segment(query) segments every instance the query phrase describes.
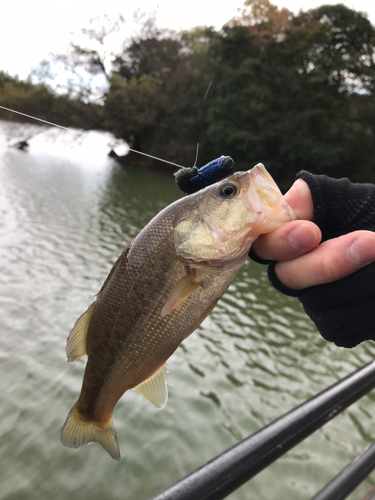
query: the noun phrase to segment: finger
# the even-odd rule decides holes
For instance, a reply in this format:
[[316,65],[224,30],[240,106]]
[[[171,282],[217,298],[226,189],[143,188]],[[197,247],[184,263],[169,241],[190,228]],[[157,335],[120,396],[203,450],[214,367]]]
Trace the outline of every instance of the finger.
[[313,204],[310,190],[306,182],[299,178],[285,195],[286,200],[296,214],[298,218],[306,220],[302,221],[296,221],[288,223],[271,233],[265,235],[261,235],[253,244],[252,249],[259,257],[265,260],[289,260],[297,257],[311,250],[317,246],[321,239],[321,233],[319,228],[315,225],[307,221],[312,220],[313,216]]
[[375,233],[368,231],[357,231],[340,237],[326,241],[308,253],[290,261],[278,262],[275,267],[275,271],[278,278],[284,285],[292,289],[297,290],[321,284],[329,283],[341,279],[345,277],[375,260]]
[[259,236],[252,246],[253,251],[261,258],[265,260],[272,260],[281,261],[293,259],[300,256],[316,247],[321,242],[321,231],[315,224],[309,221],[301,221],[297,220],[288,223],[270,233]]
[[290,189],[285,195],[285,199],[290,206],[293,210],[298,218],[308,220],[313,220],[313,203],[311,193],[309,188],[306,182],[301,179],[297,179]]

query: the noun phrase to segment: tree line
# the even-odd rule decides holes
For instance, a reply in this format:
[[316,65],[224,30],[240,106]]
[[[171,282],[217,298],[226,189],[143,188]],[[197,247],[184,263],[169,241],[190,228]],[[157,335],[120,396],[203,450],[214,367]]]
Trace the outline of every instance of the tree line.
[[[0,105],[33,116],[65,126],[87,129],[100,128],[103,123],[103,107],[94,103],[86,103],[72,96],[68,92],[62,94],[54,92],[49,86],[41,82],[36,84],[29,79],[25,81],[1,71],[0,72]],[[35,122],[22,116],[0,109],[0,119],[6,120]]]
[[64,125],[107,130],[127,142],[135,149],[187,166],[194,163],[196,144],[200,144],[198,166],[222,154],[232,156],[238,168],[249,168],[259,162],[263,162],[280,183],[290,184],[300,169],[335,176],[348,176],[355,181],[375,181],[375,29],[365,15],[341,5],[324,5],[316,9],[294,14],[286,9],[279,9],[267,0],[246,0],[242,13],[219,30],[204,26],[178,33],[152,28],[142,35],[134,37],[112,59],[110,70],[106,70],[99,51],[75,46],[69,56],[73,67],[93,75],[101,72],[107,81],[98,102],[72,94],[56,95],[43,83],[20,82],[0,73],[0,104],[41,116]]

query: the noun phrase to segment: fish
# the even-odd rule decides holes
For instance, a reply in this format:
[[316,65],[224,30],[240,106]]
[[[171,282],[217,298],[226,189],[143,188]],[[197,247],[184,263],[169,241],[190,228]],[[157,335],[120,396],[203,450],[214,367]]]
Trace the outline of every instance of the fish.
[[67,340],[67,356],[69,363],[88,355],[80,395],[68,415],[61,433],[61,443],[74,449],[93,442],[99,443],[113,459],[120,460],[120,451],[112,416],[116,404],[125,392],[132,389],[142,394],[158,409],[164,408],[168,398],[166,361],[178,347],[202,322],[211,312],[245,262],[252,243],[259,235],[273,230],[285,223],[296,218],[270,175],[261,163],[250,170],[236,173],[195,193],[179,199],[165,208],[154,217],[125,249],[114,265],[94,301],[76,322]]
[[174,174],[177,187],[183,192],[187,194],[191,194],[220,180],[230,175],[234,170],[234,162],[231,157],[222,155],[222,156],[199,168],[199,169],[195,166],[182,168]]

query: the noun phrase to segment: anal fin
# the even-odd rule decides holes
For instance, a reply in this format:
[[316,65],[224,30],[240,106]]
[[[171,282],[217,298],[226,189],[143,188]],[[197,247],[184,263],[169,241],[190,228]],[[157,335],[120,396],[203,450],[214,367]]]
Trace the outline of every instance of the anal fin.
[[86,348],[86,341],[87,333],[89,326],[91,318],[96,302],[93,302],[86,311],[79,317],[69,335],[67,342],[67,348],[66,350],[67,354],[68,362],[72,362],[83,357],[87,355]]
[[167,367],[165,363],[156,373],[137,386],[132,389],[140,393],[146,397],[156,408],[161,409],[166,405],[168,398],[167,377],[166,375],[167,371]]

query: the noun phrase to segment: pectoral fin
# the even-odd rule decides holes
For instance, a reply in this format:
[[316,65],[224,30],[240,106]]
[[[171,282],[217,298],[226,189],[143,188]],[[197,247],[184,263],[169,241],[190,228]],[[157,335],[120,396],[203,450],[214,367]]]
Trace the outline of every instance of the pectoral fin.
[[146,397],[156,408],[161,409],[166,405],[168,399],[167,378],[166,374],[167,372],[167,368],[165,363],[156,373],[146,380],[139,385],[132,389],[140,393]]
[[188,274],[175,285],[170,294],[161,312],[161,318],[167,315],[182,304],[201,284],[196,280],[196,274],[194,270]]
[[69,335],[67,342],[67,347],[66,351],[67,353],[68,362],[72,362],[83,357],[87,355],[86,348],[86,339],[92,313],[94,309],[96,302],[93,302],[86,311],[86,312],[82,314],[76,322],[72,330]]

